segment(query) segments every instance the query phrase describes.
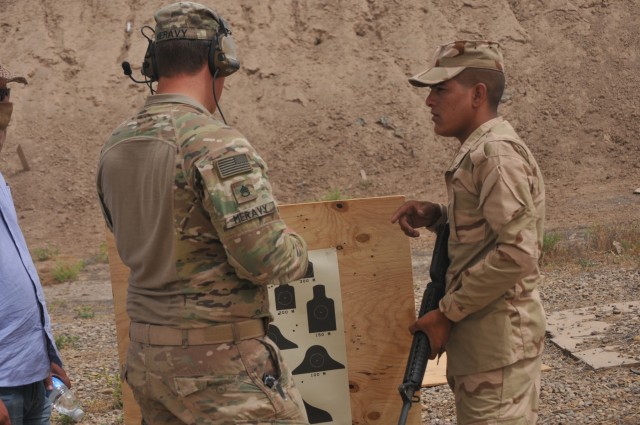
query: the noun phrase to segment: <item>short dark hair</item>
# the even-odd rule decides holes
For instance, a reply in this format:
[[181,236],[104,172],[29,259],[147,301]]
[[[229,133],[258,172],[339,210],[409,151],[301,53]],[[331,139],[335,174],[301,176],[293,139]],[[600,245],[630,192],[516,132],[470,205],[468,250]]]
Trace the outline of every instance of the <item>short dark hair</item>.
[[201,40],[172,40],[156,43],[155,47],[155,51],[158,75],[162,77],[174,77],[181,74],[194,75],[201,69],[203,65],[208,63],[208,58],[210,42]]
[[458,82],[466,87],[472,87],[479,83],[483,83],[487,88],[487,92],[489,104],[496,111],[503,95],[505,86],[505,80],[504,73],[496,70],[480,68],[465,68],[456,78]]

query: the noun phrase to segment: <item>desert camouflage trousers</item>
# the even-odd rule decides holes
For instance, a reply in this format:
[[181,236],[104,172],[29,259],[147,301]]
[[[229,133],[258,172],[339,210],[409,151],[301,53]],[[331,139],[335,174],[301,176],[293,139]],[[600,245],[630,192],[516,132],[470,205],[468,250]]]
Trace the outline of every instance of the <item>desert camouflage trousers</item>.
[[476,374],[461,376],[447,376],[448,383],[455,396],[457,420],[458,425],[533,425],[537,423],[541,375],[541,356],[522,360],[500,369]]
[[140,407],[144,423],[148,425],[182,425],[186,424],[203,425],[252,424],[256,425],[271,424],[309,424],[301,396],[293,381],[290,371],[284,363],[277,347],[267,336],[233,343],[189,346],[153,346],[130,341],[127,356],[127,362],[123,369],[123,377],[131,388]]

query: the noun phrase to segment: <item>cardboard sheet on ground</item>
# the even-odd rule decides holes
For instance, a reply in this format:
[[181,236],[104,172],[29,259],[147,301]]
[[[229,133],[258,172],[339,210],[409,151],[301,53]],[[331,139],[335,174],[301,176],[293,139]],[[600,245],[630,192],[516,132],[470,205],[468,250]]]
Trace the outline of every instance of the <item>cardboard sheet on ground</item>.
[[[614,328],[628,329],[630,337],[639,335],[636,326],[635,331],[636,335],[632,335],[633,331],[632,319],[640,314],[640,301],[630,301],[555,312],[547,315],[547,329],[551,336],[551,341],[561,348],[569,352],[595,369],[600,369],[624,365],[630,366],[640,364],[640,360],[626,356],[622,353],[624,336]],[[616,338],[620,343],[615,342],[602,344],[606,336],[621,335]]]

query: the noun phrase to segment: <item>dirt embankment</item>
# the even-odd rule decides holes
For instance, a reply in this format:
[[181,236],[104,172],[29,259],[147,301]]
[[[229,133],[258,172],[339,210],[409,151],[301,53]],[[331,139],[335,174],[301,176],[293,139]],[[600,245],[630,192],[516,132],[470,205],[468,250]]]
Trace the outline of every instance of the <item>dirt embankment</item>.
[[[507,66],[508,85],[502,112],[516,127],[538,159],[547,180],[549,227],[584,226],[596,222],[636,220],[640,197],[631,192],[640,185],[638,126],[640,106],[633,94],[640,84],[639,34],[640,6],[635,0],[592,0],[520,2],[504,0],[485,2],[473,0],[402,1],[370,0],[310,2],[290,0],[275,2],[240,1],[212,4],[231,24],[242,61],[242,70],[228,79],[221,105],[228,122],[242,130],[268,161],[276,194],[282,204],[320,199],[336,187],[347,198],[402,194],[408,197],[444,199],[442,175],[458,145],[456,141],[434,137],[428,111],[423,102],[427,92],[410,86],[406,78],[424,68],[436,45],[456,38],[490,38],[503,43]],[[3,1],[0,46],[3,64],[30,79],[27,87],[14,86],[15,110],[7,144],[0,158],[0,168],[12,186],[22,224],[31,247],[54,244],[66,253],[81,256],[96,252],[103,239],[103,226],[94,190],[94,176],[99,148],[112,128],[140,105],[147,93],[146,87],[134,84],[123,76],[120,63],[129,59],[137,73],[147,43],[137,30],[152,21],[152,12],[164,3],[146,0],[135,1],[26,0]],[[25,173],[14,150],[21,144],[32,170]]]

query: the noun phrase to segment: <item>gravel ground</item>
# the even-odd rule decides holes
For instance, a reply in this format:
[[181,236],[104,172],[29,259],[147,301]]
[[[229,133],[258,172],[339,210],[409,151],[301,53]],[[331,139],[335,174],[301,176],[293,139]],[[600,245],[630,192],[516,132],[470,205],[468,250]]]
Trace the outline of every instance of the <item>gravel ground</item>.
[[[558,425],[577,425],[588,424],[611,425],[640,425],[640,366],[618,367],[596,370],[559,348],[547,338],[542,363],[552,368],[542,374],[539,424]],[[540,291],[547,314],[564,310],[605,305],[614,303],[640,300],[640,271],[639,267],[601,268],[593,264],[588,268],[568,266],[562,270],[544,271],[545,279]],[[615,320],[618,316],[612,312],[598,319],[613,323],[612,330],[599,342],[599,346],[622,345],[621,354],[640,361],[640,316],[624,315],[625,323]],[[456,425],[454,399],[447,385],[422,389],[422,412],[423,424]],[[428,280],[427,272],[431,254],[430,247],[420,246],[416,242],[413,246],[414,282],[416,286],[416,298],[420,297]]]
[[[44,287],[47,304],[52,319],[54,334],[65,363],[65,368],[72,381],[72,389],[83,405],[85,415],[80,423],[89,425],[110,425],[123,423],[123,410],[118,404],[118,377],[119,373],[118,356],[112,294],[108,264],[97,264],[85,268],[74,282],[49,285]],[[54,412],[52,419],[53,424],[66,424],[65,419]]]
[[[62,353],[77,396],[81,399],[86,413],[81,424],[108,425],[123,423],[122,410],[118,405],[117,369],[118,370],[112,295],[107,264],[95,264],[84,269],[76,282],[45,286],[45,292],[57,339],[64,341]],[[540,424],[577,425],[581,424],[640,425],[640,366],[616,367],[596,371],[547,340],[543,363],[552,368],[542,374]],[[545,272],[545,282],[541,290],[547,313],[569,309],[601,305],[617,302],[640,300],[640,269],[625,267],[601,269],[593,266],[586,269],[555,270]],[[447,386],[438,386],[422,390],[422,415],[424,424],[456,424],[452,393]],[[603,346],[621,344],[626,356],[640,360],[640,322],[637,316],[625,316],[625,323],[615,323],[615,330],[602,341]],[[412,247],[416,296],[419,303],[426,282],[430,248],[416,244]],[[54,414],[53,424],[62,424],[64,419]],[[606,316],[602,320],[613,320],[616,315]]]

